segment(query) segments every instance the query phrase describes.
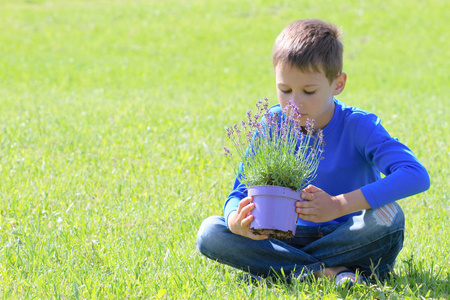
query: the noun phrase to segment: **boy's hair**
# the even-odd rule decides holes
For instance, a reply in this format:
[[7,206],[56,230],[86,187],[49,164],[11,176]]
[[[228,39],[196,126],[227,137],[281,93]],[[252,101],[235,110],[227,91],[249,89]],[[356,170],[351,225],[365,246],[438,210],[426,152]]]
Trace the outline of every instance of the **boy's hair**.
[[342,72],[343,46],[340,40],[341,35],[339,29],[335,26],[316,19],[306,19],[294,21],[290,24],[280,33],[275,42],[272,54],[274,68],[281,63],[291,67],[296,67],[305,72],[310,72],[312,71],[319,72],[323,71],[331,84],[336,77]]

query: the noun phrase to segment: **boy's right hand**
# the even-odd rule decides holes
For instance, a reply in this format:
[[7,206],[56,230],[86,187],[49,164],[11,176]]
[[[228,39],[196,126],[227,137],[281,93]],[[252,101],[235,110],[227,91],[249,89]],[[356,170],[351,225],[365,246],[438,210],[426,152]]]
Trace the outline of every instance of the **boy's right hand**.
[[235,234],[243,236],[255,240],[263,240],[269,237],[266,235],[256,235],[251,232],[249,228],[249,224],[250,224],[254,217],[249,213],[254,209],[255,205],[254,203],[250,203],[253,201],[252,197],[246,197],[240,201],[237,211],[231,212],[228,218],[228,226],[231,232]]

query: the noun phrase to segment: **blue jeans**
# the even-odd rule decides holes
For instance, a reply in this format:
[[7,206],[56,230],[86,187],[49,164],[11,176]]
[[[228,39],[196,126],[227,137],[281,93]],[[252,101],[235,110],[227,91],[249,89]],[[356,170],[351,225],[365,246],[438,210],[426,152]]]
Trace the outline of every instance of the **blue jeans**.
[[364,210],[344,223],[319,227],[297,226],[295,237],[288,239],[281,240],[270,238],[259,242],[233,233],[227,228],[224,217],[215,216],[209,217],[202,223],[197,236],[197,245],[200,252],[209,258],[242,270],[247,271],[254,275],[265,277],[274,275],[281,276],[281,269],[284,274],[297,277],[316,272],[324,268],[336,266],[344,266],[365,276],[370,276],[374,271],[381,279],[392,270],[395,260],[403,245],[404,231],[404,215],[398,203],[391,203],[375,210]]

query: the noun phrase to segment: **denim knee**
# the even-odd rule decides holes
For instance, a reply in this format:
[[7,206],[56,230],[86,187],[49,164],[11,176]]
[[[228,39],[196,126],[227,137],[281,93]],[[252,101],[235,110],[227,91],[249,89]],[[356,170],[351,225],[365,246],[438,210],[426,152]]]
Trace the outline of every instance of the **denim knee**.
[[391,226],[395,226],[404,228],[404,224],[405,222],[404,218],[404,214],[400,206],[395,202],[388,204],[383,206],[373,211],[373,217],[377,225],[390,227]]
[[223,217],[215,216],[211,216],[204,220],[201,225],[197,234],[197,247],[201,253],[208,256],[211,252],[213,247],[216,247],[217,243],[216,241],[220,236],[224,229],[226,229],[225,223]]
[[380,232],[387,232],[392,233],[398,231],[404,231],[405,225],[405,219],[404,214],[400,206],[395,202],[381,207],[374,210],[370,210],[366,211],[366,221],[368,226],[373,230]]

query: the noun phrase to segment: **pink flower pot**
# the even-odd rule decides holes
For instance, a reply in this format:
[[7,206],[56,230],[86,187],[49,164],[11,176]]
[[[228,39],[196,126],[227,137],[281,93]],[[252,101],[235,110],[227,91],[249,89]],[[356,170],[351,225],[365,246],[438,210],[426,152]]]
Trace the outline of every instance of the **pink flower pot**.
[[253,197],[253,203],[255,203],[255,207],[251,213],[254,217],[254,219],[250,224],[250,230],[257,234],[267,234],[275,238],[287,238],[295,236],[297,218],[298,216],[295,210],[295,202],[302,199],[300,197],[301,191],[294,191],[290,188],[278,186],[256,186],[248,188],[248,195]]

